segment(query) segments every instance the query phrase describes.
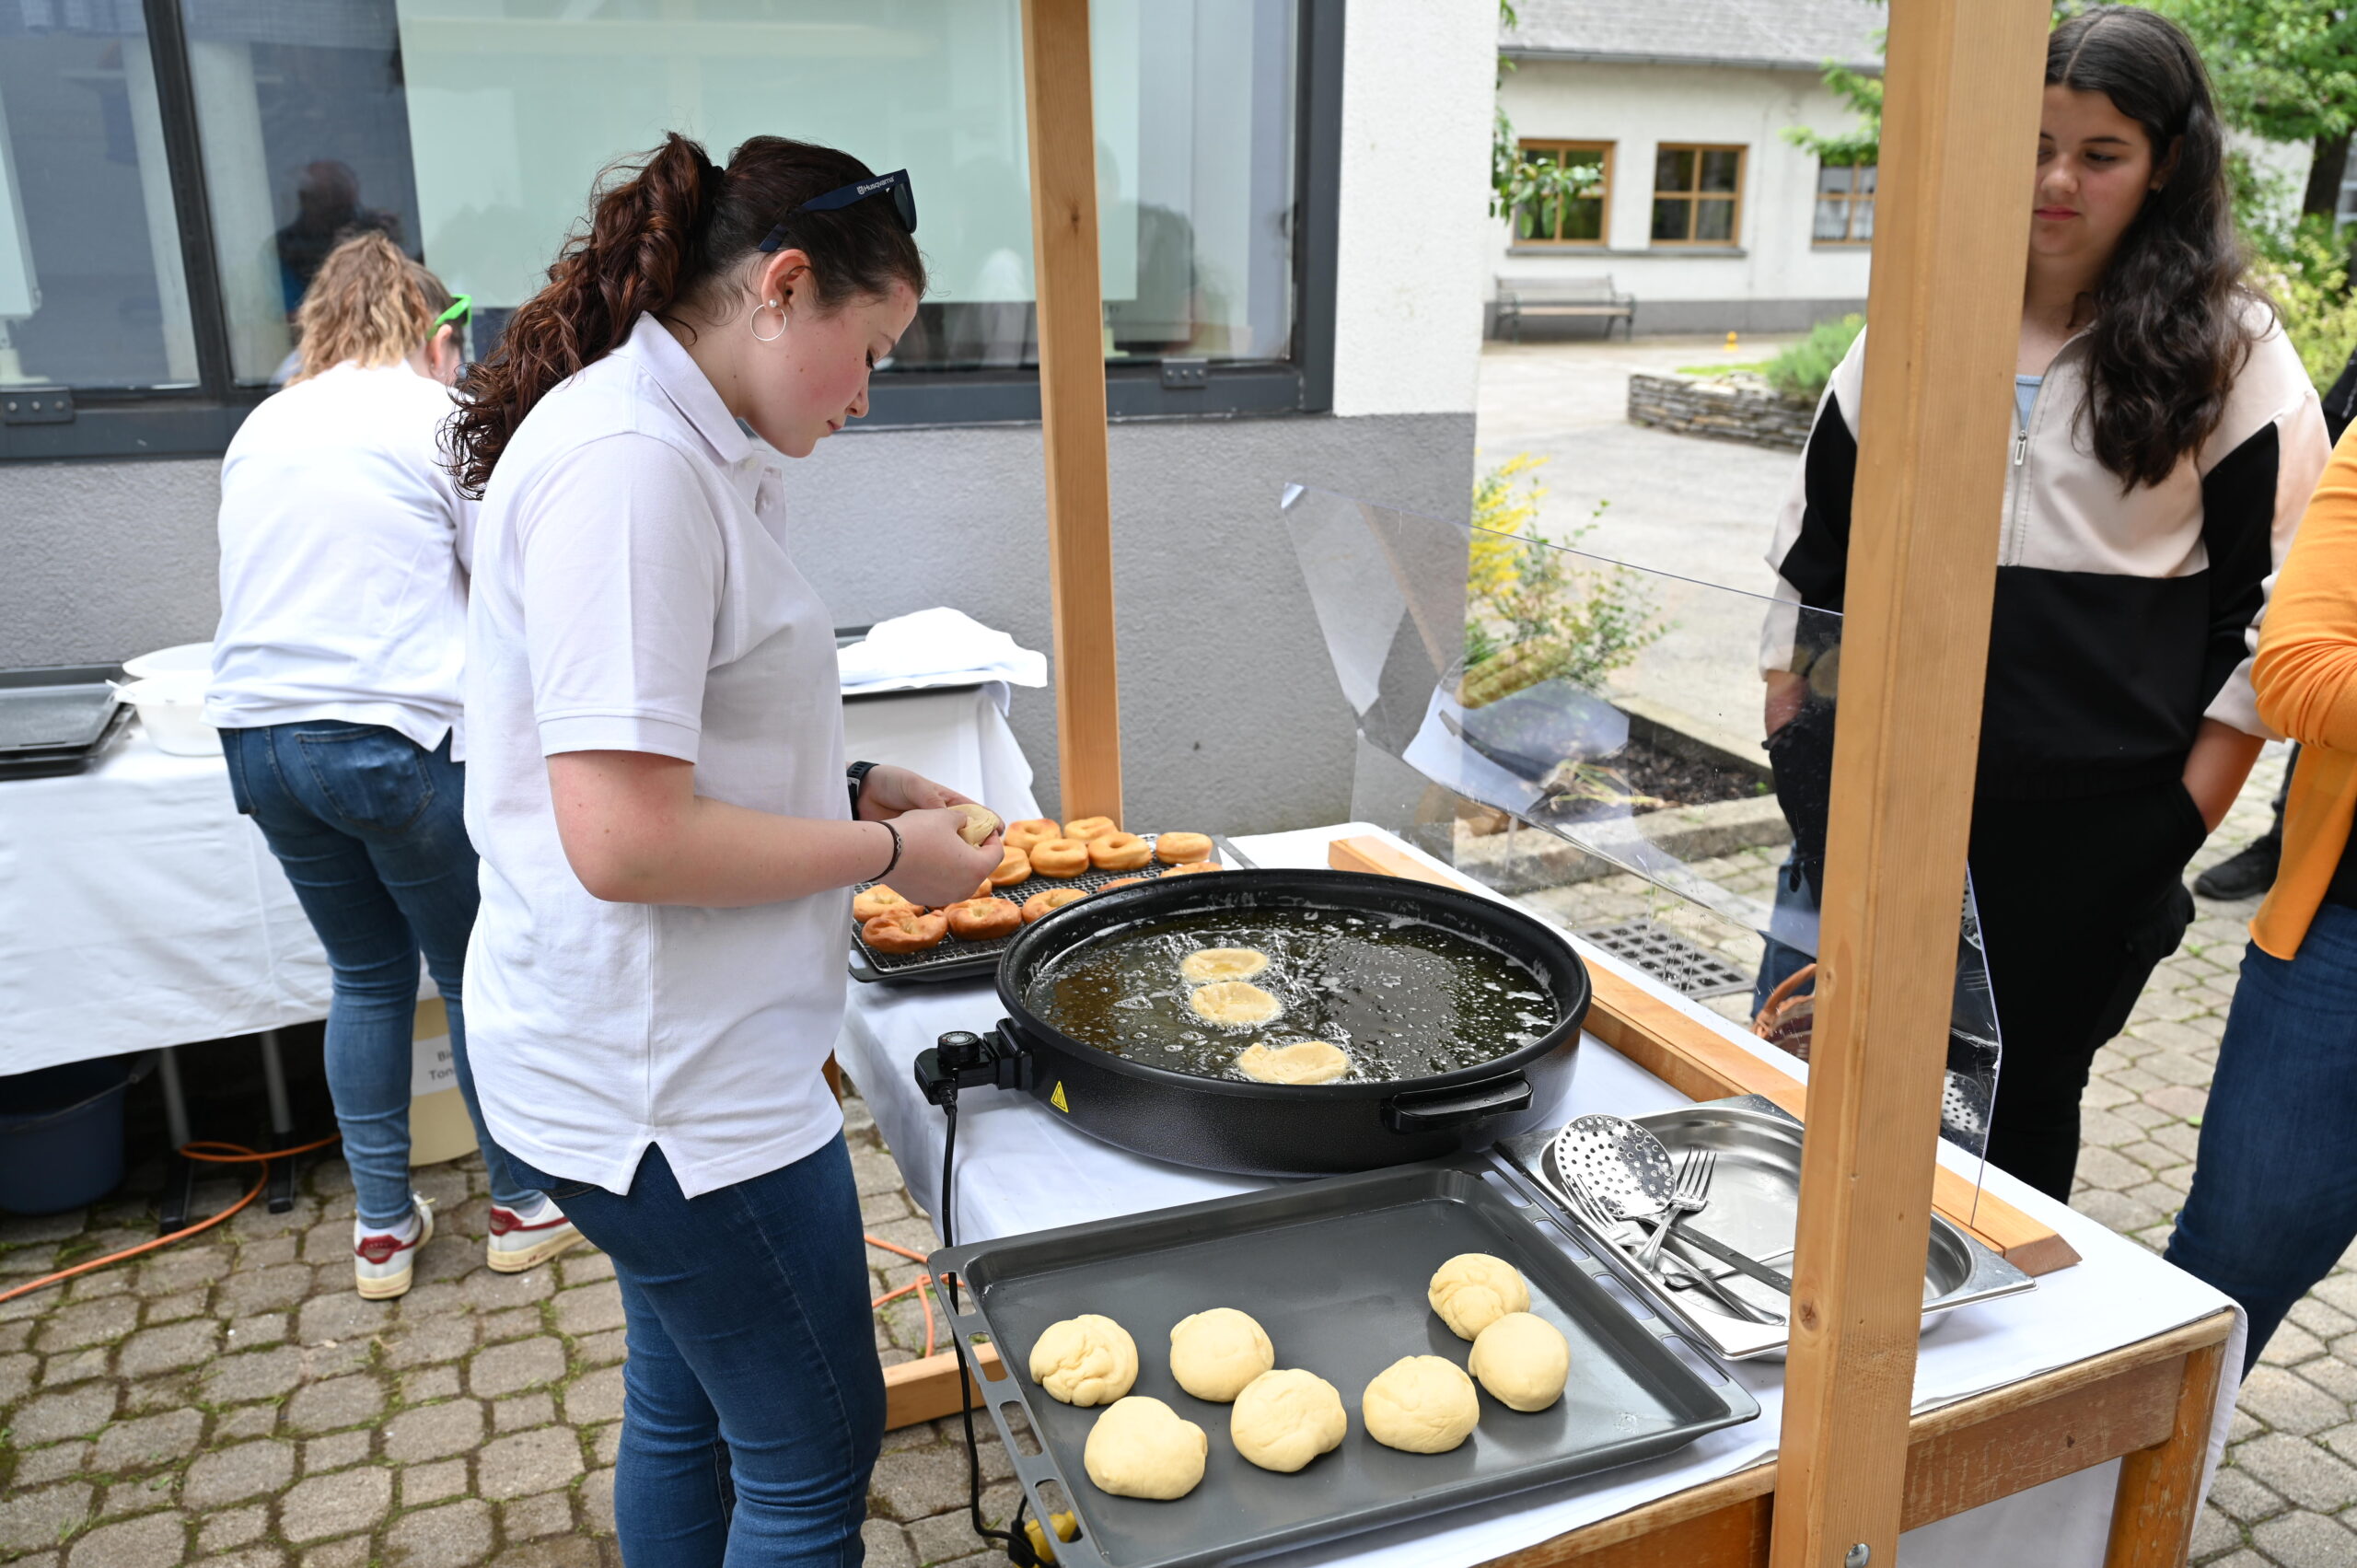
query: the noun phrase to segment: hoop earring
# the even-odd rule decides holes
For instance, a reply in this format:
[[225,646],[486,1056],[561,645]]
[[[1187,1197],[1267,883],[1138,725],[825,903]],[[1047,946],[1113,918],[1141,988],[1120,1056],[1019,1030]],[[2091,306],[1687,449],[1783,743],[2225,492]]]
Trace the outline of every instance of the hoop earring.
[[[756,341],[763,343],[773,343],[784,336],[786,329],[786,318],[782,304],[777,300],[772,299],[756,308],[749,327]],[[765,335],[760,332],[758,326],[760,315],[763,309],[776,309],[779,316],[779,330],[776,333]]]

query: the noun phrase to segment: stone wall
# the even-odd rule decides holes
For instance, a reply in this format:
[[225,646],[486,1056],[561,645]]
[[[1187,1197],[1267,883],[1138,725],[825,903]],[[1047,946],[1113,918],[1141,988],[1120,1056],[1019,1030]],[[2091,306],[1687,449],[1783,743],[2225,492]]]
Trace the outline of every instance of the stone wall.
[[1629,380],[1628,418],[1632,423],[1693,435],[1797,451],[1804,447],[1815,414],[1811,404],[1782,397],[1757,374],[1740,373],[1718,377],[1632,374]]

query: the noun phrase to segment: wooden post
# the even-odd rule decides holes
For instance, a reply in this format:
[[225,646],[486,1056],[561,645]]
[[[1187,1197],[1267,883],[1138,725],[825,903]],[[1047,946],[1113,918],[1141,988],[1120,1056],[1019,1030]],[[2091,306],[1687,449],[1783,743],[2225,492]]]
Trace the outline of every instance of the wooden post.
[[1050,550],[1061,812],[1064,819],[1100,815],[1121,820],[1122,793],[1109,531],[1105,349],[1098,248],[1087,0],[1023,0],[1022,17]]
[[1887,1567],[1896,1562],[1947,1031],[1990,624],[2032,181],[2048,0],[1898,0],[1890,11],[1877,216],[1846,598],[1846,620],[1786,1392],[1771,1555],[1774,1568]]

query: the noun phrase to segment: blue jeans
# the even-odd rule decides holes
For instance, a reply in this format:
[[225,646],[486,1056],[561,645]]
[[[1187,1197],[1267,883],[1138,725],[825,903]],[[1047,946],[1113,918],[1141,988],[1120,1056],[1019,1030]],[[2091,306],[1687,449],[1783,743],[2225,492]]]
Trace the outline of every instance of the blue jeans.
[[2246,1371],[2293,1307],[2328,1272],[2357,1235],[2357,910],[2328,902],[2319,908],[2293,960],[2278,959],[2252,945],[2246,951],[2200,1130],[2194,1179],[2165,1253],[2167,1260],[2235,1298],[2251,1318]]
[[613,1261],[626,1313],[625,1411],[614,1486],[618,1537],[628,1568],[857,1568],[868,1484],[885,1428],[885,1390],[876,1351],[861,1223],[847,1145],[840,1134],[824,1147],[787,1167],[692,1198],[684,1197],[660,1147],[649,1145],[624,1197],[584,1182],[551,1178],[517,1159],[516,1168],[562,1204],[568,1218]]
[[330,720],[221,731],[225,755],[238,809],[251,816],[286,875],[328,956],[333,986],[325,1038],[325,1066],[362,1224],[380,1227],[403,1222],[411,1210],[409,1115],[419,954],[446,1002],[456,1074],[487,1165],[493,1202],[510,1208],[533,1203],[537,1195],[516,1180],[483,1127],[466,1052],[461,997],[464,958],[478,903],[477,858],[462,825],[463,766],[451,761],[447,738],[431,754],[391,729]]

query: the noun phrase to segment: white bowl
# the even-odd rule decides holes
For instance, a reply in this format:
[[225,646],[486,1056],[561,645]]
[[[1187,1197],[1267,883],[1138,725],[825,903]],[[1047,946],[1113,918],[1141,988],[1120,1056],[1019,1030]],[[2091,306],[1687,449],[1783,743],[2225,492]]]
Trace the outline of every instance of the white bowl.
[[134,679],[186,672],[209,672],[214,644],[207,642],[173,645],[124,661],[123,668],[127,676]]
[[220,755],[223,748],[218,732],[203,716],[208,672],[198,670],[184,670],[139,679],[119,688],[119,696],[135,707],[141,723],[158,749],[169,754],[192,756]]

